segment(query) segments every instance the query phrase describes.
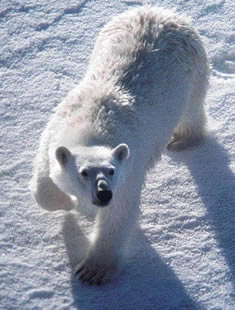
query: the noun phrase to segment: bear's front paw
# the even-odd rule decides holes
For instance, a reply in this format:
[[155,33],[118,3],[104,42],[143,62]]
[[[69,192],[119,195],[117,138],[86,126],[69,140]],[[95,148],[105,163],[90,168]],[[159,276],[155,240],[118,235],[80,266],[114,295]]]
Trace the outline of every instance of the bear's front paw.
[[93,256],[87,258],[77,265],[75,269],[75,275],[82,283],[86,283],[90,285],[94,284],[96,285],[100,285],[105,283],[110,280],[111,276],[116,270],[116,263],[107,262],[107,259],[99,257],[99,258]]

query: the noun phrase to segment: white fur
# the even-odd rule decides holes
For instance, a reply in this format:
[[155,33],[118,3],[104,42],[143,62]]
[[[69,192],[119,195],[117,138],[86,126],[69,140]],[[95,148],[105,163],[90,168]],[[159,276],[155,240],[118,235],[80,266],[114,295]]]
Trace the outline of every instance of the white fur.
[[[203,103],[208,83],[208,64],[206,54],[198,34],[192,28],[189,22],[174,12],[157,8],[142,7],[128,11],[114,19],[104,27],[97,39],[85,77],[58,107],[42,135],[32,181],[32,191],[38,203],[44,208],[50,211],[61,209],[69,210],[73,208],[76,195],[80,208],[85,208],[87,204],[94,209],[91,200],[95,177],[101,173],[106,178],[107,167],[112,166],[117,170],[114,179],[108,179],[114,192],[113,198],[107,207],[98,209],[95,228],[95,236],[88,256],[77,268],[79,278],[84,282],[97,283],[104,282],[117,267],[124,244],[137,218],[141,189],[146,173],[160,157],[167,145],[169,150],[182,150],[201,141],[205,132],[206,119],[203,107]],[[56,159],[55,153],[58,146],[65,146],[72,154],[67,164],[62,167]],[[121,163],[115,159],[113,153],[114,148],[121,143],[127,144],[131,153]],[[88,181],[89,185],[83,185],[79,170],[85,165],[89,166],[93,174],[93,181]]]

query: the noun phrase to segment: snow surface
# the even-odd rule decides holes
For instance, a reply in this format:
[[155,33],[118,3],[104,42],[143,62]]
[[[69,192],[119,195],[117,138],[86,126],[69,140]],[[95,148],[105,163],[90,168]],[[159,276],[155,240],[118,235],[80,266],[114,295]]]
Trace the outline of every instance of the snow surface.
[[83,286],[72,277],[72,266],[88,244],[83,229],[89,230],[90,222],[75,212],[64,212],[48,213],[35,204],[27,187],[31,176],[32,162],[36,153],[40,134],[48,120],[54,107],[60,102],[71,88],[76,85],[85,72],[89,55],[98,32],[110,18],[128,8],[140,5],[142,1],[49,0],[0,0],[0,7],[0,154],[0,188],[1,192],[0,209],[0,309],[44,309],[72,309],[144,310],[235,309],[235,157],[235,116],[234,110],[235,86],[235,5],[233,0],[177,0],[147,1],[168,8],[172,7],[190,17],[205,41],[211,64],[211,84],[207,99],[207,108],[210,127],[213,133],[202,146],[187,152],[166,155],[150,175],[142,196],[141,228],[133,238],[125,267],[121,275],[105,286],[97,287]]

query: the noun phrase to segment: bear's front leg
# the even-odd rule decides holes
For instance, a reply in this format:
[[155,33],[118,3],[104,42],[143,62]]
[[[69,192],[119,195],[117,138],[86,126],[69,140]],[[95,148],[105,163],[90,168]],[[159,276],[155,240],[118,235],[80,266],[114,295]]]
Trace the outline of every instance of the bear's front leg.
[[94,247],[94,249],[91,249],[87,257],[79,264],[77,266],[75,270],[76,272],[76,277],[83,283],[99,285],[103,284],[109,281],[113,274],[117,271],[118,265],[118,258],[109,253],[104,254],[99,250]]
[[54,184],[50,178],[51,177],[42,177],[35,175],[31,181],[30,187],[35,199],[39,205],[43,208],[48,211],[53,211],[62,210],[69,211],[73,209],[75,205],[75,200],[73,201],[71,197],[70,197],[64,193]]
[[130,234],[130,229],[133,229],[137,217],[136,206],[124,203],[124,205],[111,205],[98,211],[96,224],[95,237],[87,256],[83,261],[76,266],[75,273],[76,277],[84,283],[100,285],[110,280],[111,276],[119,269],[124,245]]

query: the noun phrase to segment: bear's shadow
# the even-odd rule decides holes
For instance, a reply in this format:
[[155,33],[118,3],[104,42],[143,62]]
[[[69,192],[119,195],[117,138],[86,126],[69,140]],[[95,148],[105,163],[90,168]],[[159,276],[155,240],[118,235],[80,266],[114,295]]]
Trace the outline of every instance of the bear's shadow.
[[[132,256],[127,254],[128,258],[122,273],[115,278],[109,283],[103,286],[93,286],[83,285],[71,275],[71,282],[73,297],[73,306],[78,309],[121,310],[129,310],[134,309],[138,310],[165,309],[171,310],[190,309],[202,309],[187,293],[182,284],[174,272],[161,258],[151,246],[141,229],[138,228],[128,248],[128,253],[132,253]],[[70,213],[65,218],[63,229],[63,233],[68,256],[72,267],[82,259],[88,248],[88,241],[78,224],[75,214]]]
[[201,147],[193,149],[193,152],[186,152],[171,154],[172,159],[177,162],[184,162],[188,168],[197,186],[198,192],[207,211],[208,220],[211,227],[214,231],[217,242],[217,246],[221,249],[221,253],[224,257],[231,274],[231,279],[234,289],[235,287],[235,283],[233,275],[235,275],[235,252],[234,248],[235,232],[235,218],[234,214],[235,200],[235,177],[229,166],[232,159],[228,155],[225,149],[217,141],[216,137],[211,134],[206,138],[205,142]]

